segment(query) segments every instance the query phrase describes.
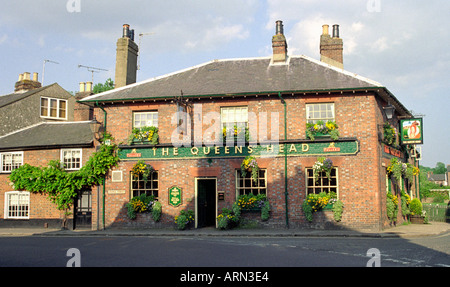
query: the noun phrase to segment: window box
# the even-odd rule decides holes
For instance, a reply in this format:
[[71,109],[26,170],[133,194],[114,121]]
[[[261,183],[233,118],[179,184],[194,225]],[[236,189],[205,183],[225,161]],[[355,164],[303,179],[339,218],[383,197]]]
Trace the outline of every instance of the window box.
[[144,145],[156,145],[159,143],[159,139],[158,128],[154,126],[149,127],[134,128],[131,134],[128,139],[128,144],[131,145],[135,145],[139,144]]
[[313,141],[317,138],[321,138],[330,137],[334,140],[340,139],[339,138],[339,134],[338,125],[333,121],[329,121],[325,122],[321,121],[317,121],[316,123],[307,123],[306,126],[306,137]]

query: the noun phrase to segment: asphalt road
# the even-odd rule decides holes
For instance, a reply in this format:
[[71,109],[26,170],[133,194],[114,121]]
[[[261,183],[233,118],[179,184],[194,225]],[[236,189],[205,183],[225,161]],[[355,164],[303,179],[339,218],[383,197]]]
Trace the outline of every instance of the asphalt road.
[[251,238],[247,237],[179,237],[175,238],[161,237],[17,237],[0,237],[0,267],[63,267],[70,266],[95,267],[252,267],[366,267],[369,262],[370,266],[393,267],[450,267],[450,232],[443,235],[409,239],[393,238],[348,238],[338,237],[334,238],[268,237]]

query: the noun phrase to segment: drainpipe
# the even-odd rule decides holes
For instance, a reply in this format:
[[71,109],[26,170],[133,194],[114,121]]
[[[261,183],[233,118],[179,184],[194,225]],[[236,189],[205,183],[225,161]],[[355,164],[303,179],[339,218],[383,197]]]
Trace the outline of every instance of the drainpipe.
[[[105,193],[106,177],[104,177],[103,180],[103,194],[102,204],[103,206],[102,211],[102,215],[103,231],[105,228]],[[96,106],[101,109],[104,113],[104,132],[106,132],[107,124],[107,113],[104,108],[99,105],[97,100],[96,102]]]
[[287,165],[287,149],[286,145],[287,137],[287,108],[286,101],[282,98],[281,93],[282,92],[278,92],[278,96],[281,100],[284,106],[284,141],[285,139],[284,147],[285,167],[284,173],[285,177],[285,198],[286,226],[289,229],[288,205],[288,186]]

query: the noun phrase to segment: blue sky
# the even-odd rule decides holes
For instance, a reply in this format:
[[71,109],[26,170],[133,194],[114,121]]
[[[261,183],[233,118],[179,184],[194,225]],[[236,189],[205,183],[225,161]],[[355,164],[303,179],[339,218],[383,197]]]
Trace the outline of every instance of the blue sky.
[[323,24],[340,24],[340,37],[344,39],[344,69],[384,84],[408,109],[418,114],[424,114],[425,142],[423,146],[423,165],[434,167],[438,161],[450,164],[450,97],[448,93],[450,69],[450,21],[448,17],[450,2],[439,0],[422,1],[416,0],[348,0],[344,1],[326,0],[319,1],[307,0],[226,0],[168,0],[164,1],[134,0],[124,1],[86,0],[16,0],[2,2],[0,12],[0,95],[12,93],[19,74],[26,72],[38,72],[41,81],[44,60],[56,61],[60,64],[46,63],[44,84],[58,83],[68,91],[78,91],[79,82],[91,81],[91,73],[77,65],[89,66],[109,70],[94,74],[94,83],[103,82],[109,78],[114,79],[116,42],[122,32],[122,24],[128,23],[137,33],[155,33],[143,36],[141,44],[141,69],[138,74],[138,81],[165,74],[217,59],[269,56],[271,52],[271,38],[275,31],[275,20],[283,20],[289,47],[288,54],[305,55],[319,60],[319,40]]

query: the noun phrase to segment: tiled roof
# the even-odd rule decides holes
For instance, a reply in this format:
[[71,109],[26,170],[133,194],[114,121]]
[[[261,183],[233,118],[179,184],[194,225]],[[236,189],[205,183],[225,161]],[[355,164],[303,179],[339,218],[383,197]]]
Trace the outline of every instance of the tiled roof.
[[56,123],[44,122],[32,126],[9,134],[4,136],[0,137],[0,150],[22,149],[43,148],[48,148],[55,147],[89,145],[93,143],[94,136],[90,128],[90,122],[60,122]]

